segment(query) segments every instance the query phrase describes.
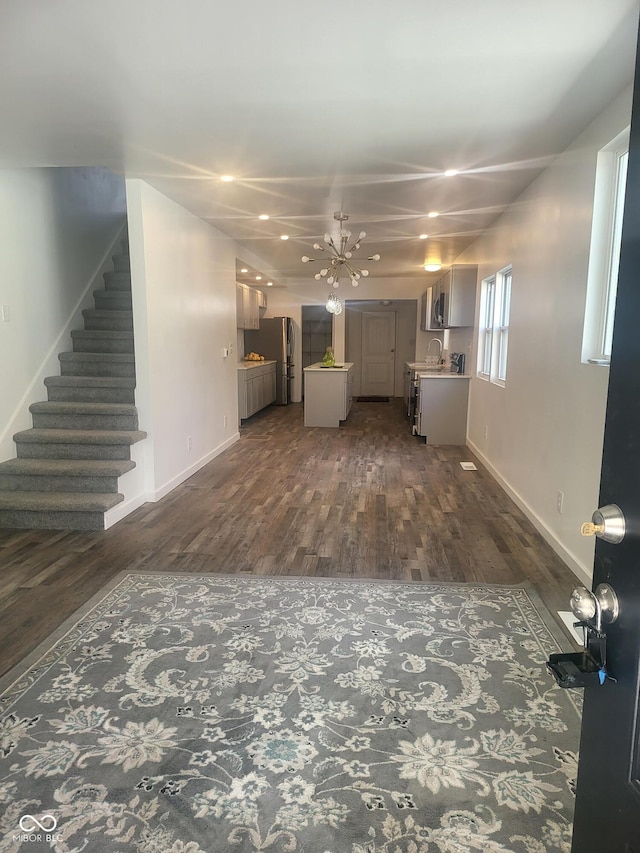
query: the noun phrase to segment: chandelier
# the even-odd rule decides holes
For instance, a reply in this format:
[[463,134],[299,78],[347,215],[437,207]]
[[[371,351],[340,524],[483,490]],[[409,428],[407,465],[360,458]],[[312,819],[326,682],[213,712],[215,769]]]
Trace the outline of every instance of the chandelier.
[[[369,271],[351,262],[359,259],[353,258],[353,252],[360,248],[360,241],[366,237],[366,231],[361,231],[357,239],[351,243],[351,232],[343,230],[343,223],[349,219],[348,215],[340,211],[334,214],[334,219],[340,223],[337,241],[328,233],[323,236],[326,247],[316,242],[313,247],[316,251],[327,253],[328,265],[315,274],[315,279],[319,280],[326,277],[327,283],[335,288],[339,287],[339,277],[342,270],[346,271],[354,287],[358,286],[359,278],[369,276]],[[303,263],[314,262],[318,260],[304,255],[301,259]],[[380,261],[380,254],[374,254],[366,259],[370,261]]]

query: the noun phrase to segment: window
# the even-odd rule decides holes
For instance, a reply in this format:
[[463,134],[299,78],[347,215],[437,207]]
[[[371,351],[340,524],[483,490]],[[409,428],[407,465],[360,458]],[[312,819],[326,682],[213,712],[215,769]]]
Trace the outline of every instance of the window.
[[628,128],[599,153],[597,161],[591,239],[587,285],[587,295],[582,350],[582,362],[605,364],[610,360],[616,297],[622,226],[627,170],[629,133]]
[[509,319],[511,292],[511,282],[512,274],[510,268],[501,273],[502,281],[499,315],[499,324],[497,328],[497,334],[498,338],[497,347],[498,352],[497,379],[502,382],[506,381],[507,356],[509,325]]
[[495,301],[495,290],[496,278],[494,276],[483,281],[482,286],[480,315],[479,332],[478,365],[478,373],[485,378],[490,378],[493,337],[493,321]]
[[496,384],[504,386],[506,382],[512,274],[512,267],[508,267],[482,281],[480,313],[478,355],[478,375]]

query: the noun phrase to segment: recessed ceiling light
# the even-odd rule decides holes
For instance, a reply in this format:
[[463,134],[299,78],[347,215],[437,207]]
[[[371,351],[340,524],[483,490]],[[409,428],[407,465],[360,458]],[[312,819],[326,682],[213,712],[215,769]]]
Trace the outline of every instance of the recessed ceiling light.
[[434,263],[424,264],[424,270],[427,271],[431,272],[435,272],[439,271],[442,267],[441,264]]
[[273,282],[270,281],[265,284],[269,287],[273,286]]
[[419,239],[427,239],[429,235],[427,234],[420,234],[419,237]]
[[268,218],[270,218],[268,214],[261,214],[260,216],[259,214],[259,219],[265,221],[270,219]]
[[240,272],[243,273],[248,273],[248,269],[246,268],[241,268]]
[[436,211],[431,211],[428,213],[428,217],[431,218],[435,218],[439,216],[439,213]]
[[282,234],[280,238],[281,240],[285,240],[285,241],[289,239],[289,235],[285,234]]
[[258,281],[262,280],[262,276],[258,275],[255,278],[256,281]]
[[444,173],[445,176],[450,177],[457,175],[460,172],[456,169],[446,169]]
[[221,182],[233,182],[234,180],[234,176],[230,175],[223,175],[219,178]]

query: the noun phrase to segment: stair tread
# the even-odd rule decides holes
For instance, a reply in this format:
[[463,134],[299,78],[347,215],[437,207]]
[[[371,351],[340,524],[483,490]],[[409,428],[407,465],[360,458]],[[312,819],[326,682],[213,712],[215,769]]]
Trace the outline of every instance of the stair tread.
[[51,492],[23,491],[0,491],[0,510],[63,512],[67,511],[86,512],[104,512],[124,500],[124,496],[120,493]]
[[128,415],[132,415],[137,414],[136,406],[132,404],[124,403],[85,402],[65,401],[43,401],[34,403],[29,406],[29,412],[36,413],[83,414]]
[[71,333],[72,338],[91,338],[106,339],[129,340],[133,339],[133,331],[109,330],[73,330]]
[[130,363],[134,363],[135,359],[134,354],[128,353],[110,353],[74,352],[63,352],[58,355],[59,361],[103,361],[107,360],[117,362]]
[[120,317],[124,319],[132,318],[132,309],[99,309],[93,308],[91,309],[84,309],[82,312],[83,316],[96,318],[100,317],[105,318],[115,318]]
[[13,437],[15,442],[65,444],[94,444],[99,445],[122,444],[133,444],[147,437],[147,432],[136,430],[84,430],[62,429],[33,428],[15,433]]
[[98,476],[102,477],[111,476],[119,477],[135,467],[135,463],[131,460],[80,460],[16,458],[0,463],[0,474],[10,474],[32,476],[72,476],[85,477]]
[[73,387],[102,388],[108,387],[134,389],[137,381],[134,378],[126,377],[106,377],[84,376],[53,376],[45,378],[44,383],[46,387],[54,385]]

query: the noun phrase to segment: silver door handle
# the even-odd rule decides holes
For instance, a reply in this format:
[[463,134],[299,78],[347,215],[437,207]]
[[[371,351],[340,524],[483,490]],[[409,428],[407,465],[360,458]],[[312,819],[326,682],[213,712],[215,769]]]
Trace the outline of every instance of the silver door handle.
[[620,611],[618,598],[615,592],[609,584],[599,584],[594,593],[583,586],[574,589],[570,601],[571,612],[581,621],[593,624],[597,631],[602,631],[602,623],[611,624],[617,620]]

